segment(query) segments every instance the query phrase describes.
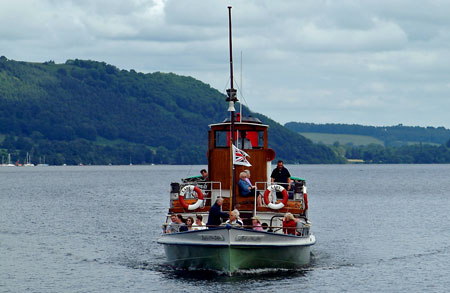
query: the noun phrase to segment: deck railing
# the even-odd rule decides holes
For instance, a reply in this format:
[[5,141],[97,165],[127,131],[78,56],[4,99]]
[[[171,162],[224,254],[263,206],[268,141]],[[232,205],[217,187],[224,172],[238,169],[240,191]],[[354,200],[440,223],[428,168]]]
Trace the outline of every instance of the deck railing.
[[[281,185],[285,185],[285,183],[278,183],[276,182],[272,184],[273,183],[263,182],[255,182],[255,190],[254,199],[256,204],[257,194],[259,192],[262,196],[266,190],[269,186],[274,184]],[[303,204],[303,193],[302,196],[295,196],[296,193],[292,184],[291,190],[287,190],[289,196],[289,200],[291,201],[298,202],[302,202]],[[269,199],[272,203],[276,203],[277,198],[276,193],[277,192],[272,191],[269,195]],[[256,205],[255,206],[254,212],[256,215]],[[268,206],[264,204],[264,199],[263,202],[263,206]],[[302,194],[303,192],[303,187],[302,189]]]
[[[212,200],[219,197],[222,197],[222,190],[221,185],[223,184],[219,181],[194,181],[192,182],[185,182],[179,184],[179,190],[188,185],[196,186],[202,190],[203,196],[203,202],[202,207],[206,206],[206,200]],[[172,200],[178,199],[179,191],[174,193],[172,189],[171,194],[172,194],[171,199],[171,206],[173,206]],[[193,192],[188,191],[185,195],[185,199],[192,199],[197,198],[193,194]]]
[[[300,237],[308,237],[310,234],[310,224],[306,224],[303,228],[295,228],[295,230],[296,234],[290,234],[288,235],[292,235]],[[282,231],[283,227],[279,225],[275,226],[265,226],[263,231],[261,232],[276,233],[283,233]],[[200,230],[207,230],[210,228],[222,228],[226,226],[226,224],[224,223],[220,225],[208,225],[198,226],[192,227],[195,229],[189,230],[190,231],[196,231],[195,227],[205,227],[202,229],[197,229]],[[181,226],[181,224],[165,223],[162,225],[163,233],[167,233],[167,227],[170,225],[176,225]],[[251,225],[244,225],[242,226],[234,226],[232,227],[248,230],[253,230],[253,226]]]

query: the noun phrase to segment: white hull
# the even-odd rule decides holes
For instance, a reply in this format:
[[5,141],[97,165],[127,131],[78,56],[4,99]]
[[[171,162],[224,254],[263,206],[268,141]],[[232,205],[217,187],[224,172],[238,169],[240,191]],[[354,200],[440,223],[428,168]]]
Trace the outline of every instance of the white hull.
[[286,268],[290,269],[297,268],[307,265],[310,261],[310,248],[315,242],[315,236],[300,237],[275,233],[255,231],[231,227],[223,227],[212,229],[169,234],[163,234],[157,242],[164,245],[168,263],[174,267],[188,269],[202,269],[222,271],[232,273],[241,270],[267,268]]

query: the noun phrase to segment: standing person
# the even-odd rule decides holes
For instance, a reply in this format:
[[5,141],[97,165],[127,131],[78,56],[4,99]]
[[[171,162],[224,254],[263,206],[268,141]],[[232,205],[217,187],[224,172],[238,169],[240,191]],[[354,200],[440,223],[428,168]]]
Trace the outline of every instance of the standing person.
[[291,188],[291,184],[292,180],[290,178],[291,176],[288,170],[283,166],[283,162],[284,161],[280,160],[277,163],[277,168],[274,169],[271,175],[271,180],[272,184],[277,183],[282,183],[279,185],[282,185],[285,189],[290,190]]
[[[208,197],[210,197],[209,191],[210,193],[211,189],[211,183],[207,183],[203,184],[199,183],[201,184],[198,184],[199,188],[200,188],[206,193],[208,193]],[[200,181],[201,182],[208,182],[209,180],[209,175],[207,170],[206,169],[202,169],[200,172],[202,177]],[[208,206],[211,203],[209,198],[207,201]]]
[[252,149],[252,144],[250,140],[245,136],[247,136],[246,131],[245,132],[244,130],[240,132],[240,135],[241,137],[238,144],[238,148],[243,149]]
[[217,198],[216,202],[214,204],[210,209],[207,224],[208,228],[210,226],[218,226],[222,223],[222,219],[228,219],[229,217],[228,213],[223,212],[221,211],[221,207],[223,204],[223,198]]
[[208,173],[206,169],[202,169],[200,172],[202,176],[202,180],[205,181],[209,181],[209,178]]

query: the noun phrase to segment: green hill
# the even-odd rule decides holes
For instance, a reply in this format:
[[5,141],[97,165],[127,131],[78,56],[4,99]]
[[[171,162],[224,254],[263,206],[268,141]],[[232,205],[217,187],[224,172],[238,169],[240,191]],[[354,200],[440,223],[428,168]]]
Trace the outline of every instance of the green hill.
[[299,133],[305,137],[309,139],[315,143],[322,143],[327,145],[331,145],[337,143],[344,145],[349,144],[358,146],[363,145],[375,144],[384,145],[384,142],[380,140],[370,136],[361,135],[345,134],[332,134],[326,133],[304,132]]
[[[227,114],[227,105],[223,94],[194,78],[159,72],[146,74],[119,69],[103,62],[79,60],[69,60],[64,64],[56,64],[51,61],[42,63],[17,62],[2,56],[0,60],[0,137],[4,137],[0,142],[0,155],[11,153],[13,159],[22,161],[28,151],[35,162],[44,155],[49,164],[128,164],[130,160],[134,163],[198,164],[206,162],[206,147],[208,124],[224,120]],[[270,126],[269,144],[276,152],[278,158],[297,163],[335,163],[341,161],[332,150],[322,145],[318,145],[262,115],[250,112],[245,106],[243,115],[253,115]]]
[[336,124],[319,124],[309,123],[291,122],[284,125],[294,131],[297,131],[312,141],[329,145],[336,153],[350,162],[381,163],[406,163],[411,164],[434,163],[450,163],[450,130],[440,127],[413,127],[400,125],[387,127],[380,127],[356,125]]
[[[450,137],[450,130],[443,127],[430,127],[408,126],[404,126],[401,124],[394,126],[366,126],[354,124],[320,124],[297,122],[290,122],[285,124],[285,127],[299,133],[316,133],[341,135],[345,134],[350,135],[360,135],[370,137],[383,142],[385,146],[400,146],[416,144],[423,144],[440,145],[446,143]],[[352,142],[356,145],[360,145],[356,142]]]

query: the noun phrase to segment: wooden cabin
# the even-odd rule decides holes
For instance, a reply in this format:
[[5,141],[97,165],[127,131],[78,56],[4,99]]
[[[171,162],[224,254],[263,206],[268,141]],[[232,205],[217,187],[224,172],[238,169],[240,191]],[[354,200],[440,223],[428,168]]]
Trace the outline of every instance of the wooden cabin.
[[[196,182],[200,186],[204,185],[205,205],[194,210],[195,213],[207,213],[211,205],[217,197],[222,197],[226,200],[223,206],[223,210],[227,210],[238,206],[240,211],[254,211],[255,207],[254,198],[244,197],[240,196],[238,187],[239,175],[243,170],[249,170],[251,174],[251,181],[262,195],[270,182],[270,177],[272,170],[271,161],[275,159],[275,152],[268,147],[268,125],[263,124],[259,119],[250,117],[244,117],[241,122],[240,119],[234,123],[235,133],[235,145],[249,155],[248,160],[252,166],[249,167],[245,166],[235,165],[234,177],[232,171],[232,151],[230,147],[231,124],[229,119],[224,120],[222,123],[212,124],[208,133],[208,169],[209,179],[208,183]],[[302,200],[289,200],[286,206],[279,210],[275,211],[265,206],[255,208],[259,212],[276,212],[281,214],[289,211],[294,214],[299,214],[303,213],[305,208],[302,196]],[[178,199],[179,189],[172,189],[170,213],[183,213],[188,211],[180,203]],[[196,199],[187,199],[184,201],[188,204],[196,203]],[[234,187],[235,201],[232,201],[232,189]],[[247,143],[244,143],[243,136],[247,138]],[[300,182],[303,186],[304,180]],[[231,184],[234,179],[235,184]],[[251,146],[248,143],[249,139]]]

